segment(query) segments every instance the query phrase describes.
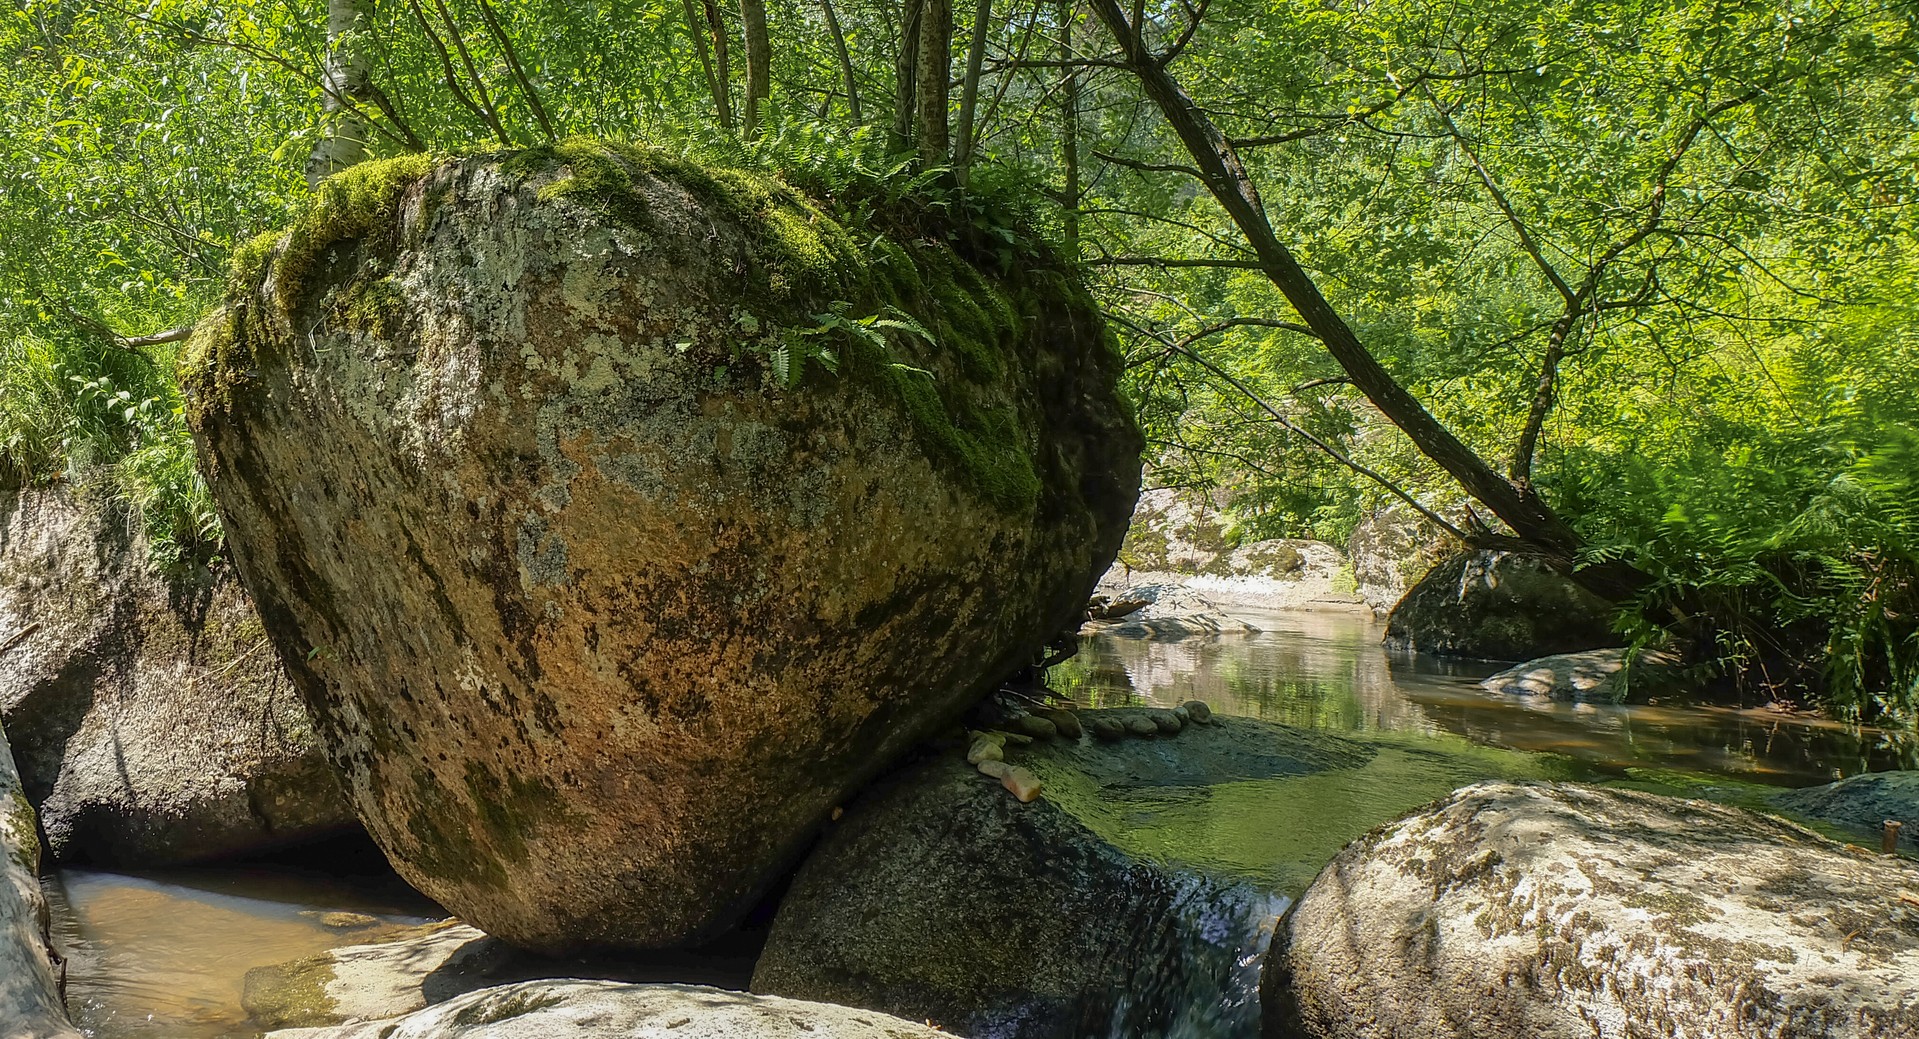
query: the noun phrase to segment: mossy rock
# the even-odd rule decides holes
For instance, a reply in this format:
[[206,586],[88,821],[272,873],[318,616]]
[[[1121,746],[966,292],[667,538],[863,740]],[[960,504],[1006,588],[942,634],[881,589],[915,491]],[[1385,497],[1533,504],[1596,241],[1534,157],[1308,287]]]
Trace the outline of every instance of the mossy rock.
[[1121,362],[1083,286],[1041,248],[1003,262],[962,252],[921,218],[913,236],[852,232],[825,207],[767,174],[715,169],[635,146],[574,141],[534,150],[358,166],[330,182],[286,234],[243,252],[225,308],[200,327],[184,377],[191,422],[241,570],[370,831],[406,879],[485,931],[539,950],[691,943],[720,931],[755,902],[847,793],[1069,627],[1118,545],[1137,490],[1141,438],[1117,386]]

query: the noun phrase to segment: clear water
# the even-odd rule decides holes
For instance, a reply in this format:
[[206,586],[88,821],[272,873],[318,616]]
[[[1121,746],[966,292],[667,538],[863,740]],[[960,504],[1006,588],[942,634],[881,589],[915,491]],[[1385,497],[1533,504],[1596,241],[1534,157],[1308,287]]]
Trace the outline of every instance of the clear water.
[[[363,941],[387,925],[418,924],[440,916],[430,902],[384,882],[335,878],[312,872],[254,868],[180,871],[142,876],[68,869],[46,879],[45,886],[53,912],[55,942],[68,958],[68,1006],[74,1021],[86,1034],[104,1039],[246,1039],[260,1035],[240,1005],[244,976],[252,968],[315,955],[331,948]],[[343,919],[335,913],[353,914],[361,919]]]
[[[1620,707],[1578,706],[1490,696],[1475,684],[1495,667],[1458,668],[1394,659],[1380,648],[1381,627],[1360,614],[1294,613],[1249,618],[1266,630],[1256,635],[1153,640],[1095,637],[1052,675],[1052,686],[1090,706],[1205,700],[1218,711],[1365,739],[1378,749],[1363,765],[1309,775],[1112,795],[1084,814],[1086,823],[1130,850],[1244,876],[1284,896],[1296,896],[1340,847],[1367,830],[1465,784],[1489,778],[1549,778],[1611,783],[1762,806],[1771,787],[1815,784],[1872,769],[1919,767],[1911,740],[1805,717],[1672,705]],[[368,932],[329,926],[323,914],[342,911],[370,914],[383,923],[417,923],[437,913],[431,904],[398,888],[393,877],[348,879],[288,870],[234,869],[139,876],[68,870],[49,880],[59,942],[70,957],[69,1000],[77,1024],[97,1039],[238,1039],[258,1036],[239,1004],[245,971],[365,940]],[[726,983],[687,960],[676,967],[687,980]],[[657,962],[634,980],[670,980],[676,965]],[[1250,998],[1250,989],[1208,995],[1225,1001]]]

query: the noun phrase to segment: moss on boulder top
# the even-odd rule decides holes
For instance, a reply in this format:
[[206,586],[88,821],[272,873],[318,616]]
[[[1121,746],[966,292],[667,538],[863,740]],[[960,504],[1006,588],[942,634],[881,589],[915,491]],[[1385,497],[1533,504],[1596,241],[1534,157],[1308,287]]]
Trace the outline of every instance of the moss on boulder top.
[[1116,387],[1120,362],[1083,286],[1043,249],[988,251],[931,212],[882,215],[857,231],[772,175],[709,168],[634,146],[575,141],[519,152],[369,164],[335,177],[286,233],[241,251],[227,307],[199,329],[185,377],[193,426],[240,566],[374,837],[407,879],[479,927],[530,947],[676,944],[712,934],[749,906],[841,798],[1070,624],[1118,545],[1137,490],[1140,436]]

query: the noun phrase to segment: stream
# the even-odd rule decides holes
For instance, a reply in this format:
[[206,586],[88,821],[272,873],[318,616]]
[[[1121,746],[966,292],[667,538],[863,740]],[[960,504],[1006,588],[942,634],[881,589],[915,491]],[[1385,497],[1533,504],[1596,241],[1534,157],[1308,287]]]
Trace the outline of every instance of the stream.
[[[1090,707],[1206,700],[1216,711],[1362,737],[1380,745],[1379,753],[1361,768],[1221,785],[1203,799],[1169,801],[1120,817],[1128,841],[1178,860],[1236,869],[1294,898],[1340,847],[1363,832],[1466,783],[1490,778],[1579,780],[1760,805],[1772,788],[1818,784],[1866,771],[1919,767],[1919,751],[1887,734],[1841,726],[1815,717],[1673,704],[1624,707],[1562,704],[1486,694],[1476,683],[1498,665],[1464,666],[1393,658],[1380,648],[1381,625],[1359,613],[1301,612],[1248,617],[1261,633],[1154,640],[1091,636],[1077,657],[1052,671],[1053,688]],[[377,868],[338,872],[259,865],[136,875],[68,869],[46,878],[58,943],[69,958],[69,1002],[76,1024],[95,1039],[250,1039],[259,1035],[239,1004],[245,972],[355,942],[356,930],[437,919],[438,908]]]

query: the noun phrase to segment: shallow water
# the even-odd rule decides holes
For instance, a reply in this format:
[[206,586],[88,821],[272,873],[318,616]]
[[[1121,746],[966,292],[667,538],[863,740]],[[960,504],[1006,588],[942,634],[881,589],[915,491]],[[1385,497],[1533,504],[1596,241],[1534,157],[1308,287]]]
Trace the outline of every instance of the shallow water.
[[[1202,787],[1110,792],[1084,820],[1123,847],[1240,875],[1284,896],[1296,896],[1338,849],[1359,834],[1462,785],[1489,778],[1544,778],[1620,784],[1761,806],[1771,787],[1817,784],[1865,771],[1919,765],[1912,743],[1807,717],[1680,706],[1600,707],[1491,696],[1475,684],[1497,666],[1457,667],[1395,658],[1380,648],[1381,627],[1362,614],[1290,613],[1249,618],[1265,630],[1256,635],[1151,640],[1096,636],[1050,676],[1054,688],[1090,706],[1206,700],[1215,710],[1360,738],[1375,749],[1363,764],[1305,775],[1217,783]],[[58,941],[69,957],[69,1001],[77,1024],[97,1039],[249,1039],[258,1035],[239,1004],[245,971],[364,940],[368,931],[328,926],[326,912],[361,912],[383,923],[416,923],[437,915],[436,908],[377,871],[354,879],[263,867],[129,876],[71,869],[48,879]],[[689,958],[620,973],[633,979],[739,984]],[[1238,990],[1206,993],[1212,1000],[1249,1000],[1258,963],[1246,957]],[[1213,1035],[1211,1030],[1180,1028],[1163,1034]]]
[[[1218,711],[1358,738],[1377,750],[1364,764],[1303,775],[1243,781],[1183,790],[1116,791],[1093,823],[1107,838],[1158,857],[1245,875],[1296,897],[1340,848],[1360,834],[1464,785],[1490,779],[1575,781],[1623,786],[1765,808],[1774,788],[1820,784],[1864,771],[1915,766],[1910,745],[1889,734],[1842,727],[1817,718],[1707,707],[1578,705],[1488,694],[1476,684],[1500,665],[1455,665],[1389,654],[1380,646],[1381,626],[1362,614],[1292,613],[1250,617],[1261,633],[1151,640],[1097,635],[1085,640],[1077,657],[1051,672],[1049,685],[1089,707],[1205,701]],[[1830,836],[1852,836],[1821,826]]]
[[[75,1023],[89,1035],[109,1039],[237,1039],[259,1035],[239,1003],[247,970],[312,955],[357,941],[383,924],[419,924],[439,916],[431,902],[379,882],[344,880],[303,871],[235,868],[180,871],[140,876],[68,869],[46,879],[56,943],[68,959],[68,1005]],[[354,914],[359,920],[327,916],[334,913]]]

